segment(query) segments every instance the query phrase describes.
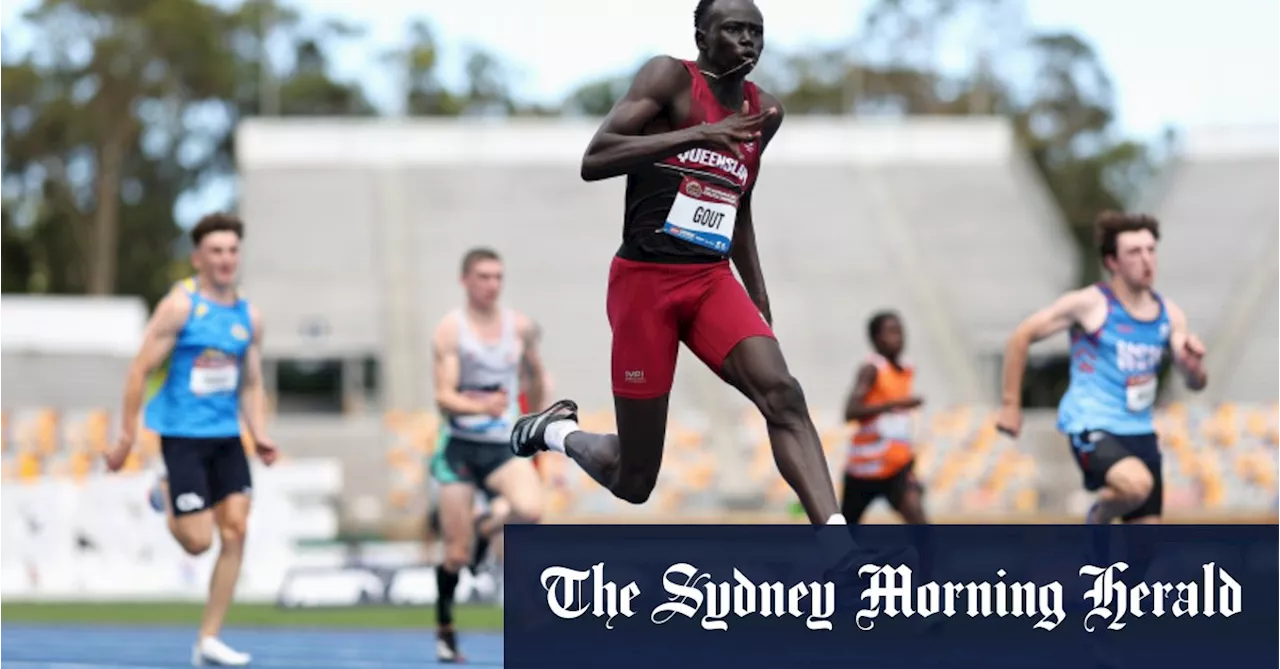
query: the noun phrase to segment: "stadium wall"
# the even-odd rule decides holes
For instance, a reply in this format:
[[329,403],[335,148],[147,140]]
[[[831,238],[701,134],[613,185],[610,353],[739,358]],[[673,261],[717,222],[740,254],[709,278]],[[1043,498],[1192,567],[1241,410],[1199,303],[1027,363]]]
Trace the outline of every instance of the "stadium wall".
[[6,295],[0,301],[0,319],[5,324],[0,336],[0,363],[4,371],[4,382],[0,394],[0,402],[4,407],[34,409],[48,406],[71,410],[118,406],[125,373],[139,347],[148,314],[144,302],[140,298]]

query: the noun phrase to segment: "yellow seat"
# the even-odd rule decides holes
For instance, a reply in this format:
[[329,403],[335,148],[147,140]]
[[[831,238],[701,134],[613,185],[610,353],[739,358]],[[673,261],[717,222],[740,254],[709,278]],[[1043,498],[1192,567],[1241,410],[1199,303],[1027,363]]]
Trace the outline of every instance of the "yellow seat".
[[383,419],[384,426],[389,430],[397,433],[403,430],[407,423],[407,415],[404,411],[396,409],[391,409],[384,412]]
[[27,481],[31,481],[40,478],[43,474],[43,465],[41,457],[36,452],[24,451],[17,456],[17,475],[20,480]]
[[143,456],[135,448],[127,457],[121,470],[122,472],[131,473],[136,473],[143,470]]
[[387,503],[390,508],[396,511],[403,512],[408,510],[412,499],[412,495],[407,489],[396,487],[390,489],[387,494]]
[[1039,503],[1037,490],[1028,487],[1019,490],[1014,496],[1014,507],[1017,512],[1022,513],[1030,513],[1038,510]]
[[691,491],[699,492],[709,490],[714,480],[715,469],[710,462],[705,461],[701,461],[689,467],[685,473],[683,481]]
[[86,479],[93,470],[93,463],[94,459],[93,454],[83,451],[71,455],[68,461],[68,475],[73,479],[79,481]]
[[60,444],[59,433],[61,415],[53,409],[46,408],[41,410],[36,418],[35,435],[35,444],[40,456],[48,456],[59,450]]
[[[155,457],[160,453],[161,447],[160,435],[150,430],[145,430],[139,434],[138,441],[139,450],[145,455],[149,457]],[[252,448],[247,448],[251,454]],[[102,451],[95,451],[100,453]]]

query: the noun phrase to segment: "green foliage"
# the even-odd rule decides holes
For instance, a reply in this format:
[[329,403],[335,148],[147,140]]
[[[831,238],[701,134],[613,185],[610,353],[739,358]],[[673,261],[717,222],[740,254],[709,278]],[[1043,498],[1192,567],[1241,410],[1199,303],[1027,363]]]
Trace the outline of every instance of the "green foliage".
[[[331,22],[318,25],[277,0],[245,0],[237,5],[196,0],[43,0],[25,17],[36,47],[24,54],[5,53],[0,83],[5,102],[0,114],[4,146],[3,289],[7,292],[138,294],[154,304],[186,266],[177,251],[182,231],[174,220],[178,203],[206,184],[234,176],[234,125],[247,116],[366,116],[388,111],[418,116],[605,114],[626,91],[633,71],[584,83],[557,108],[525,105],[512,94],[517,73],[490,52],[473,48],[464,55],[466,83],[453,90],[441,81],[439,39],[429,24],[420,20],[409,23],[402,47],[382,53],[380,65],[395,75],[402,93],[392,110],[377,110],[359,81],[342,81],[333,76],[332,51],[365,39],[360,27]],[[1009,117],[1076,237],[1087,248],[1089,223],[1098,210],[1124,207],[1158,165],[1148,147],[1116,137],[1111,80],[1086,41],[1069,33],[1033,34],[1021,24],[1015,0],[878,0],[867,9],[863,36],[852,46],[768,55],[756,78],[782,99],[790,114],[962,115],[1001,114]],[[942,42],[971,44],[976,57],[968,71],[944,73],[935,60]],[[991,63],[1033,63],[1016,73],[998,73]],[[1097,275],[1091,258],[1080,267],[1083,281]],[[283,46],[290,54],[287,69],[275,61]]]

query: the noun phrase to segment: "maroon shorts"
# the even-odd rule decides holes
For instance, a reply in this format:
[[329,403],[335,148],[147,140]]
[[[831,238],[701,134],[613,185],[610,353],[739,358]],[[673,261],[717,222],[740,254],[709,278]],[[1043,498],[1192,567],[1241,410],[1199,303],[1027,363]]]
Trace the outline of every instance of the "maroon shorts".
[[640,262],[614,257],[610,270],[607,299],[607,312],[613,334],[612,353],[612,383],[615,396],[633,399],[649,399],[667,394],[672,387],[679,345],[682,340],[710,369],[720,374],[724,360],[740,341],[757,336],[775,338],[773,332],[731,270],[728,261],[703,264],[673,264]]

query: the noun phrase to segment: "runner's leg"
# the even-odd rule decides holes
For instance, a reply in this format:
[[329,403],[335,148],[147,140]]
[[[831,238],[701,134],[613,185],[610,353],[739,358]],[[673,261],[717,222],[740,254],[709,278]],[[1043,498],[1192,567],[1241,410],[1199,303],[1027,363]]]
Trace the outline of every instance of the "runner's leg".
[[241,567],[251,502],[249,492],[252,486],[250,467],[244,445],[239,437],[219,441],[209,459],[209,486],[220,543],[220,549],[210,582],[210,593],[200,635],[206,638],[216,638],[233,598]]
[[803,391],[799,383],[789,372],[777,341],[771,337],[753,336],[738,343],[723,363],[722,374],[729,383],[740,390],[760,411],[766,423],[774,457],[781,475],[796,493],[813,524],[825,524],[839,513],[839,506],[819,435],[810,417]]
[[607,309],[613,334],[612,369],[617,434],[588,433],[578,428],[575,403],[560,401],[543,412],[522,418],[515,428],[512,441],[518,453],[530,456],[534,451],[520,452],[544,442],[548,449],[564,452],[595,480],[619,498],[635,504],[644,504],[656,484],[665,440],[669,392],[673,381],[679,342],[678,302],[682,295],[675,272],[666,266],[615,259],[610,272]]
[[439,499],[441,526],[444,537],[444,561],[437,568],[438,597],[436,605],[438,631],[437,636],[437,658],[442,661],[457,661],[462,659],[458,647],[453,617],[454,601],[460,571],[471,559],[471,543],[473,539],[475,486],[469,482],[455,481],[440,484]]
[[781,475],[796,493],[813,524],[843,523],[834,486],[818,433],[810,417],[803,391],[798,381],[791,375],[774,334],[730,269],[727,262],[713,268],[702,277],[702,298],[696,305],[684,341],[702,361],[755,404],[765,419],[774,457]]
[[201,638],[217,638],[229,607],[232,603],[243,559],[247,522],[250,506],[249,495],[236,493],[228,496],[214,506],[214,515],[220,539],[220,548],[213,570],[209,587],[209,596],[204,613],[200,633]]
[[170,532],[185,552],[193,556],[201,555],[211,547],[213,542],[214,522],[213,511],[208,502],[210,497],[208,466],[199,440],[176,437],[161,437],[161,450],[166,469],[165,489],[167,518]]

